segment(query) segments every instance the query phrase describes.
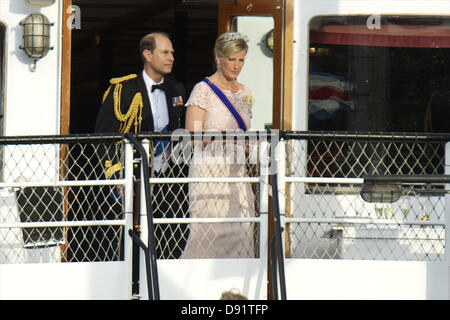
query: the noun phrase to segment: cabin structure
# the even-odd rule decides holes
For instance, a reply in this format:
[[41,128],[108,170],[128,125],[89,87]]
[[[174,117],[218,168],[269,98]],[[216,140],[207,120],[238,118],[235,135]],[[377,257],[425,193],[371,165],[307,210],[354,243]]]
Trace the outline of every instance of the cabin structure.
[[[450,235],[450,3],[446,0],[411,1],[287,0],[1,0],[0,13],[0,299],[219,299],[223,291],[236,289],[250,299],[450,299]],[[254,141],[255,149],[247,160],[248,177],[217,177],[196,183],[251,183],[256,211],[255,217],[163,218],[150,216],[147,186],[193,183],[187,175],[167,181],[152,174],[153,150],[160,139],[170,140],[169,149],[181,145],[187,153],[184,163],[187,169],[192,152],[189,133],[162,135],[153,132],[107,135],[93,134],[96,116],[110,79],[143,71],[138,51],[139,40],[153,30],[169,33],[175,47],[175,63],[171,77],[185,84],[188,93],[204,77],[214,72],[212,48],[217,35],[228,30],[247,34],[249,49],[239,81],[251,88],[255,99],[251,130],[238,136]],[[182,250],[194,224],[207,235],[210,224],[234,225],[251,224],[253,232],[247,235],[255,245],[251,256],[226,259],[164,257],[156,259],[156,252],[166,245],[161,235],[149,233],[154,227],[178,231],[175,245]],[[104,177],[102,165],[108,160],[106,150],[120,150],[122,170],[118,177]],[[125,190],[119,199],[110,196],[117,186]],[[189,195],[178,193],[180,203],[188,205]],[[136,167],[144,180],[136,187]]]

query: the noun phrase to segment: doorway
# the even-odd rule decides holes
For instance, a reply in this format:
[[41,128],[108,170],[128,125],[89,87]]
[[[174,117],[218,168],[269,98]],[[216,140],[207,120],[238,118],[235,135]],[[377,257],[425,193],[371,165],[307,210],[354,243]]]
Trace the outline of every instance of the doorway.
[[4,56],[5,36],[5,27],[0,22],[0,136],[4,134],[3,130],[4,108],[4,94],[5,90],[4,85],[5,69]]
[[212,50],[217,34],[218,1],[144,0],[119,0],[112,2],[108,0],[96,1],[94,5],[90,0],[73,0],[72,4],[79,7],[81,18],[80,29],[72,29],[70,123],[70,134],[89,133],[94,132],[95,120],[101,102],[101,98],[109,83],[109,79],[139,72],[143,69],[138,48],[140,39],[149,32],[160,31],[168,33],[173,41],[175,52],[175,63],[172,72],[169,76],[185,84],[187,96],[194,84],[214,71]]

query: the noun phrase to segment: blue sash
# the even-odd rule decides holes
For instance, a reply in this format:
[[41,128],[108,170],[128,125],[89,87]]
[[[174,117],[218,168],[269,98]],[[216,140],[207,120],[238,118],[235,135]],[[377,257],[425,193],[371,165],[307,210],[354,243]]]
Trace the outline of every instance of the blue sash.
[[[154,156],[156,157],[160,155],[166,148],[169,143],[169,140],[166,139],[162,140],[156,139],[154,143],[155,143],[156,147],[155,154]],[[168,130],[168,125],[162,129],[161,132],[167,132]]]
[[222,91],[216,86],[208,79],[205,77],[202,81],[209,85],[210,87],[217,96],[224,104],[232,114],[235,118],[239,126],[243,131],[247,130],[245,123],[240,115],[233,105]]

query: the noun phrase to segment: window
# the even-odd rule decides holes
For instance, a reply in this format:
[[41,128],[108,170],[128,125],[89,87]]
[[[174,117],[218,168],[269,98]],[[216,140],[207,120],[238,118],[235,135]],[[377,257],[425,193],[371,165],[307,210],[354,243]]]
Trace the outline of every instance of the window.
[[449,17],[401,16],[320,16],[312,19],[310,23],[309,86],[309,130],[391,132],[450,132],[447,120],[450,118],[450,30]]
[[[401,16],[321,16],[310,20],[308,130],[370,132],[405,132],[409,133],[428,132],[449,133],[448,120],[450,116],[450,30],[449,17]],[[308,173],[312,176],[345,177],[360,177],[366,174],[437,174],[444,172],[444,147],[442,143],[402,143],[398,141],[374,142],[340,141],[334,140],[308,144]]]

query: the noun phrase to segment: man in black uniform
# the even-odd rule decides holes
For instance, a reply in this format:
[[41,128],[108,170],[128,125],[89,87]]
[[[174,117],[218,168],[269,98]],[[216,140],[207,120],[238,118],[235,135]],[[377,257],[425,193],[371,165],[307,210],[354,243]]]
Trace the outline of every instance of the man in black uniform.
[[[102,105],[98,113],[95,128],[96,132],[110,133],[174,131],[179,128],[184,128],[185,116],[185,90],[183,84],[164,77],[172,71],[174,60],[172,43],[167,34],[158,32],[149,34],[142,38],[140,45],[140,51],[143,64],[143,71],[137,75],[133,74],[120,78],[111,79],[111,85],[104,95]],[[151,184],[153,217],[158,218],[188,217],[187,184]],[[155,224],[155,238],[158,258],[178,258],[181,254],[188,236],[187,224]],[[151,177],[180,177],[187,176],[187,166],[183,168],[170,162],[170,146],[162,141],[153,141],[155,145],[153,149],[154,153],[149,160]],[[109,152],[109,160],[103,161],[105,172],[107,178],[121,173],[122,168],[119,159],[121,151],[113,153]]]

